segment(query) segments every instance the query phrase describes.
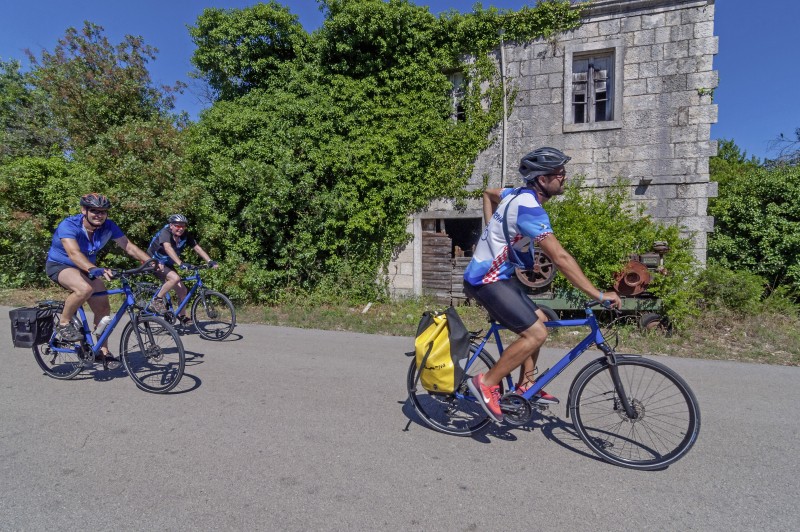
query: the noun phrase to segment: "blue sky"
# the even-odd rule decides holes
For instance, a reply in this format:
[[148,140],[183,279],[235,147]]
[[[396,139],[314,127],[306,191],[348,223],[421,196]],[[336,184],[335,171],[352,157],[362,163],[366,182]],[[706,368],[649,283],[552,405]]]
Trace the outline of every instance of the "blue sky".
[[[800,82],[800,61],[797,57],[797,25],[800,20],[800,3],[795,0],[773,0],[761,3],[750,0],[717,0],[715,33],[719,38],[719,53],[715,59],[715,69],[719,71],[720,83],[713,97],[719,108],[719,122],[712,127],[712,138],[734,139],[748,154],[762,158],[769,155],[770,141],[782,133],[793,137],[795,129],[800,127],[800,104],[797,100]],[[187,81],[193,46],[186,27],[195,23],[197,17],[205,7],[241,8],[258,2],[243,0],[147,0],[127,1],[105,0],[0,0],[0,58],[25,60],[23,49],[27,48],[37,54],[44,48],[51,51],[68,26],[81,27],[85,19],[104,27],[109,38],[116,44],[125,34],[142,35],[147,43],[159,49],[158,59],[149,66],[155,83],[171,84],[178,80]],[[309,32],[318,27],[322,20],[316,0],[283,0]],[[467,10],[475,2],[450,0],[417,0],[418,5],[428,5],[433,14],[452,9]],[[196,89],[190,89],[177,100],[177,107],[195,117],[204,105]],[[524,0],[494,0],[482,2],[484,6],[517,9],[528,3]]]

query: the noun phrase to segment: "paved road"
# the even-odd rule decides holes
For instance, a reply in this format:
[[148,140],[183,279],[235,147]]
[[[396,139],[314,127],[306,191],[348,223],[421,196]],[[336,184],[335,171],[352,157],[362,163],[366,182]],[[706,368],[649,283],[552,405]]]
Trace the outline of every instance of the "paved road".
[[[96,372],[66,383],[43,376],[29,351],[11,348],[7,308],[0,307],[0,530],[222,529],[289,530],[482,530],[529,527],[553,531],[660,530],[796,530],[800,519],[800,415],[800,369],[658,357],[688,379],[701,403],[703,422],[699,441],[687,457],[662,472],[638,472],[615,467],[595,459],[573,433],[561,405],[553,409],[554,418],[537,418],[531,428],[497,428],[477,438],[456,438],[421,427],[407,404],[404,383],[410,339],[254,325],[236,327],[237,339],[219,344],[184,335],[189,358],[186,375],[174,395],[160,396],[139,391],[130,379],[118,372]],[[567,371],[547,390],[564,398],[573,372]],[[557,358],[553,350],[543,354],[544,364]]]

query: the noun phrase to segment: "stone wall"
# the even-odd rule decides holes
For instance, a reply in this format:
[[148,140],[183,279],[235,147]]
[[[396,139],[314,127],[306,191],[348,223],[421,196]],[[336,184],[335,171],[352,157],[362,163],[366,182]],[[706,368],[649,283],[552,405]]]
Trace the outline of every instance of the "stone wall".
[[[713,32],[714,0],[594,0],[579,29],[559,36],[556,42],[505,43],[494,55],[503,68],[506,82],[517,90],[505,127],[498,127],[496,143],[478,157],[470,186],[478,189],[487,175],[490,187],[521,185],[517,168],[520,157],[538,146],[553,146],[573,157],[567,168],[570,175],[584,174],[586,186],[605,187],[620,176],[631,181],[631,199],[645,204],[650,215],[665,223],[678,225],[695,242],[695,254],[701,262],[705,261],[707,233],[713,229],[713,219],[707,215],[707,198],[716,196],[716,184],[709,181],[708,158],[716,154],[716,142],[710,140],[710,127],[717,119],[717,106],[711,102],[711,93],[718,83],[718,74],[713,69],[713,58],[719,46]],[[572,58],[597,50],[613,50],[615,62],[614,90],[617,96],[613,121],[572,125],[570,103]],[[417,277],[421,259],[411,243],[390,266],[394,294],[422,292]],[[416,217],[409,227],[417,238],[420,218],[456,216],[447,202],[438,202]],[[457,216],[481,216],[479,201]]]

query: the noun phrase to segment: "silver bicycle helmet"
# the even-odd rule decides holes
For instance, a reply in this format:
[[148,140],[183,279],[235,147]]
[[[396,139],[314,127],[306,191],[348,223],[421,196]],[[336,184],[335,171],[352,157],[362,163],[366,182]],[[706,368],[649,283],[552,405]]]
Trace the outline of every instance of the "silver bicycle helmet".
[[168,222],[171,224],[187,224],[188,226],[188,221],[187,217],[181,214],[173,214],[168,218]]
[[560,167],[564,166],[572,158],[567,156],[559,150],[551,147],[541,147],[525,155],[520,161],[519,171],[524,179],[529,181],[541,175],[548,175]]
[[108,198],[104,195],[97,193],[90,193],[81,197],[80,202],[80,206],[88,208],[99,209],[103,209],[107,210],[111,208],[111,204]]

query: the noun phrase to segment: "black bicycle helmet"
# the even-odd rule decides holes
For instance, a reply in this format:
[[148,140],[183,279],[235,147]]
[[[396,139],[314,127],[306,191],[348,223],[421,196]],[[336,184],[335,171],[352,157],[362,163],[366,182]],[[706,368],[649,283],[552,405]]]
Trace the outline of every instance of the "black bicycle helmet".
[[81,197],[80,202],[80,206],[88,208],[101,209],[106,209],[106,210],[111,208],[111,204],[106,196],[98,193],[91,193],[85,195]]
[[187,217],[181,214],[173,214],[168,218],[168,222],[172,224],[187,224],[188,226],[188,221]]
[[560,167],[564,166],[572,158],[567,156],[559,150],[551,147],[541,147],[525,155],[520,161],[520,165],[519,170],[525,180],[531,180],[539,176],[549,174]]

